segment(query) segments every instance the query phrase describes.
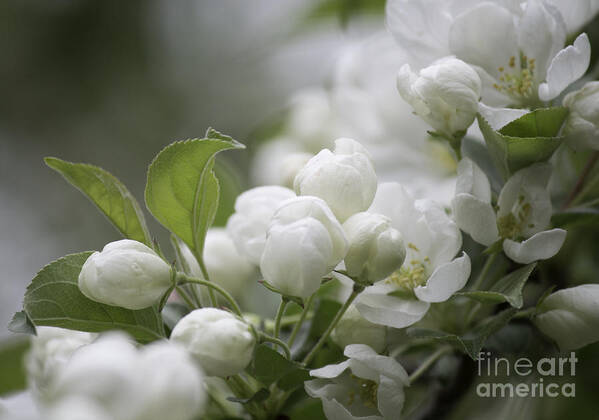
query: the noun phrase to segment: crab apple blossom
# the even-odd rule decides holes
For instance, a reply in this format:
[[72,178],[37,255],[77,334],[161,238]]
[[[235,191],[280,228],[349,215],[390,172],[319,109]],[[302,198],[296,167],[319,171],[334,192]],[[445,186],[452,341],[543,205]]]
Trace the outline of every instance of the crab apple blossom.
[[142,309],[157,303],[167,290],[172,286],[171,273],[171,267],[151,249],[142,243],[133,240],[123,239],[106,245],[101,252],[94,252],[85,262],[79,275],[78,282],[79,288],[84,295],[90,299],[98,302],[130,309]]
[[335,141],[335,148],[333,152],[325,148],[311,159],[307,163],[298,173],[294,182],[294,189],[298,195],[316,196],[324,200],[338,219],[342,222],[355,213],[366,210],[370,205],[376,192],[377,180],[373,165],[366,149],[357,142],[348,138],[340,138]]
[[358,296],[355,306],[368,321],[397,328],[403,328],[420,320],[426,314],[432,302],[444,302],[456,292],[464,287],[470,275],[470,258],[464,253],[456,258],[462,246],[462,236],[456,224],[447,214],[442,206],[432,200],[415,200],[401,185],[394,183],[380,184],[370,211],[386,215],[391,221],[391,225],[401,232],[406,245],[406,256],[404,264],[388,277],[367,288]]
[[323,276],[331,272],[346,254],[348,245],[342,226],[324,201],[316,197],[302,196],[287,200],[275,211],[268,229],[265,247],[260,266],[265,281],[283,294],[306,298],[313,294],[319,288]]
[[558,252],[566,238],[566,231],[559,228],[548,230],[552,209],[549,193],[547,189],[551,168],[548,164],[536,164],[518,171],[507,180],[499,195],[497,212],[491,204],[491,192],[488,179],[484,172],[471,160],[464,158],[460,163],[458,169],[458,180],[456,186],[456,195],[452,203],[454,217],[459,227],[476,241],[487,246],[501,239],[504,252],[513,261],[523,264],[550,258]]
[[404,387],[409,385],[408,375],[401,365],[393,358],[377,354],[373,349],[366,345],[360,344],[353,344],[345,347],[344,354],[348,359],[338,364],[328,365],[324,367],[310,371],[310,376],[318,378],[304,383],[307,394],[313,397],[321,399],[324,412],[328,419],[343,420],[354,420],[366,418],[372,420],[395,419],[400,418],[400,414],[404,404]]
[[171,341],[183,345],[187,350],[197,361],[207,375],[225,377],[236,374],[245,369],[252,359],[256,339],[250,327],[245,321],[226,311],[214,308],[201,308],[191,312],[180,320],[175,326],[171,335]]

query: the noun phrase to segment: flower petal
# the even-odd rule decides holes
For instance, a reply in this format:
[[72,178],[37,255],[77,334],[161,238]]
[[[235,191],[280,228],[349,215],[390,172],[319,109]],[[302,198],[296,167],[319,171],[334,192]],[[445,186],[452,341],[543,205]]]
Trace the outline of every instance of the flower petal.
[[489,181],[485,173],[469,158],[463,158],[459,163],[457,168],[458,178],[456,184],[456,195],[462,193],[466,193],[474,196],[480,200],[487,203],[491,203],[491,189]]
[[349,361],[345,361],[338,364],[334,364],[325,366],[321,368],[312,370],[310,372],[310,376],[319,378],[328,379],[334,378],[338,376],[349,367]]
[[428,280],[425,286],[419,286],[414,289],[416,296],[421,300],[425,302],[444,302],[456,292],[465,286],[470,275],[471,270],[470,257],[464,252],[461,257],[455,259],[436,268]]
[[372,348],[364,344],[353,344],[345,347],[344,351],[344,355],[350,358],[352,362],[357,361],[367,366],[368,368],[395,380],[400,383],[407,384],[409,383],[408,375],[402,366],[393,358],[377,354]]
[[514,261],[521,264],[528,264],[538,260],[544,260],[552,257],[558,253],[565,240],[567,232],[562,229],[557,228],[550,230],[544,231],[537,233],[530,238],[522,242],[518,242],[507,239],[503,241],[503,250],[508,257]]
[[494,130],[499,130],[510,122],[517,119],[530,112],[529,110],[525,109],[503,108],[498,108],[485,105],[481,102],[479,105],[479,112]]
[[546,82],[539,85],[538,92],[539,98],[544,101],[548,101],[553,99],[559,95],[566,87],[584,75],[590,63],[591,46],[587,34],[583,33],[577,37],[573,44],[559,51],[552,60],[547,72]]
[[512,56],[517,56],[518,50],[517,38],[513,20],[513,15],[505,8],[489,2],[484,2],[479,5],[467,11],[456,17],[451,27],[449,35],[449,43],[451,52],[458,58],[463,60],[470,64],[482,67],[491,77],[499,78],[499,68],[507,66]]
[[499,239],[495,212],[491,204],[480,199],[470,194],[461,193],[456,195],[452,201],[452,206],[454,218],[460,229],[467,233],[478,243],[489,246]]
[[400,418],[400,414],[405,401],[405,396],[403,388],[396,382],[385,376],[381,376],[380,379],[377,392],[377,396],[378,408],[384,418]]
[[403,328],[413,324],[421,319],[425,315],[429,308],[429,304],[415,299],[411,300],[406,300],[396,297],[383,294],[372,294],[366,293],[368,289],[360,295],[355,305],[359,312],[369,321],[378,324],[385,325],[396,328]]

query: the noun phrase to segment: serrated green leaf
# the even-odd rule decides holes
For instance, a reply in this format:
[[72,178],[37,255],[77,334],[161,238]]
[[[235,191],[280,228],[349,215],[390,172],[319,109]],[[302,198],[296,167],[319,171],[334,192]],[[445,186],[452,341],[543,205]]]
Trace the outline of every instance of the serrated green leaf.
[[209,128],[205,138],[176,142],[168,146],[159,153],[149,167],[145,195],[146,205],[155,218],[168,229],[186,243],[199,260],[202,256],[204,240],[206,232],[214,220],[219,200],[219,183],[213,171],[215,154],[228,149],[241,149],[246,147],[229,137]]
[[518,309],[510,308],[486,319],[470,331],[460,336],[454,334],[433,330],[417,328],[411,328],[406,331],[408,335],[415,338],[429,338],[451,344],[462,351],[469,355],[473,360],[477,360],[480,352],[487,338],[507,324],[516,313]]
[[455,293],[458,295],[465,296],[479,301],[483,303],[491,303],[495,304],[499,303],[508,302],[513,308],[521,308],[523,304],[522,290],[527,280],[536,266],[535,262],[526,266],[520,268],[508,274],[500,279],[488,290],[468,291]]
[[25,334],[36,335],[36,331],[35,327],[25,312],[24,310],[19,312],[15,313],[13,317],[8,326],[8,330],[14,333],[20,333]]
[[153,247],[151,236],[147,227],[143,213],[139,204],[122,182],[108,172],[94,165],[67,162],[53,157],[48,157],[44,159],[47,165],[59,173],[71,184],[79,190],[92,201],[124,237],[144,243],[150,247]]
[[30,341],[28,337],[11,338],[13,337],[0,343],[0,395],[23,390],[26,389],[27,383],[25,368],[23,359],[30,346]]
[[65,256],[45,266],[34,278],[26,290],[23,307],[27,315],[36,326],[52,326],[91,332],[100,332],[110,330],[122,330],[130,334],[138,341],[144,343],[163,338],[165,334],[161,318],[156,309],[152,307],[139,310],[131,310],[114,306],[106,305],[90,300],[81,293],[78,286],[78,277],[82,266],[92,252],[85,252]]
[[301,365],[287,359],[266,344],[260,344],[256,349],[252,362],[248,368],[248,372],[264,385],[268,386],[295,370],[302,369]]
[[568,113],[567,109],[562,107],[554,107],[535,110],[511,122],[497,131],[493,129],[482,115],[477,115],[478,123],[493,161],[505,180],[516,171],[537,162],[542,162],[548,160],[563,141],[563,137],[559,136],[561,127]]

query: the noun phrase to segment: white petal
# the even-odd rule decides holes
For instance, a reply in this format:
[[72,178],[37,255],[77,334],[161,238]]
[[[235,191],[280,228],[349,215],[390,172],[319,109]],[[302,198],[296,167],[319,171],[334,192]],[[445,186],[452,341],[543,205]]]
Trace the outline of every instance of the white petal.
[[429,308],[430,304],[415,299],[411,300],[405,300],[397,297],[380,294],[369,294],[365,291],[359,296],[355,306],[366,319],[371,322],[396,328],[403,328],[413,324],[420,320],[425,315]]
[[463,60],[470,64],[482,67],[490,76],[499,78],[499,67],[504,67],[508,65],[511,56],[517,56],[518,50],[517,40],[512,13],[500,6],[489,2],[484,2],[479,5],[459,15],[454,21],[450,30],[449,46],[451,51],[458,58]]
[[498,108],[487,106],[481,102],[479,105],[479,112],[494,130],[499,130],[510,122],[517,119],[530,112],[529,110],[525,109],[503,108]]
[[354,361],[358,361],[367,366],[368,368],[404,384],[408,384],[409,381],[407,372],[404,369],[396,360],[390,357],[377,354],[372,348],[364,344],[353,344],[347,346],[344,350],[344,355]]
[[392,419],[399,419],[405,400],[405,396],[403,387],[398,385],[396,382],[384,376],[381,376],[377,392],[378,409],[385,418]]
[[489,246],[499,239],[495,212],[490,203],[483,201],[472,195],[463,193],[456,195],[452,201],[452,206],[454,218],[459,228],[468,234],[478,243]]
[[456,292],[463,288],[466,284],[470,275],[471,270],[470,257],[464,252],[462,256],[440,266],[436,269],[429,278],[425,286],[419,286],[413,290],[420,300],[427,302],[444,302]]
[[345,361],[338,364],[328,365],[321,368],[310,371],[310,376],[320,378],[324,378],[329,379],[334,378],[338,376],[349,367],[349,361]]
[[322,400],[323,406],[323,410],[327,419],[330,420],[383,420],[383,418],[379,416],[374,415],[368,416],[362,416],[354,415],[345,407],[335,399],[326,399]]
[[431,111],[427,105],[414,90],[414,86],[419,76],[412,71],[409,64],[404,64],[400,69],[397,76],[397,89],[403,99],[413,107],[415,113],[423,117],[428,115]]
[[491,203],[491,189],[489,181],[485,173],[469,158],[463,158],[459,163],[457,168],[458,178],[456,184],[456,195],[462,193],[470,194],[487,203]]
[[548,101],[556,97],[569,85],[584,75],[590,63],[590,56],[591,52],[589,39],[585,32],[577,37],[573,44],[560,51],[552,60],[548,70],[546,78],[547,82],[539,85],[538,92],[539,98],[544,101]]
[[503,249],[506,255],[515,262],[522,264],[528,264],[538,260],[543,260],[551,258],[558,253],[565,240],[567,232],[562,229],[557,228],[551,230],[539,232],[523,242],[518,242],[507,239],[503,241]]

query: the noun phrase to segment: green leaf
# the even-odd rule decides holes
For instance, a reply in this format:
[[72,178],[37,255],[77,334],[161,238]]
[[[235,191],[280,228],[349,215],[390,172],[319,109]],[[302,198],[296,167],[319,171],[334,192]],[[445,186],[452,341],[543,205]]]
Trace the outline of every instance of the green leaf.
[[454,334],[433,330],[417,328],[411,328],[406,331],[408,335],[415,338],[430,338],[451,344],[462,351],[469,355],[473,360],[477,360],[478,356],[488,337],[499,330],[507,324],[516,313],[517,309],[513,308],[509,308],[497,314],[484,320],[472,330],[460,336]]
[[[303,369],[300,364],[287,359],[266,344],[260,344],[256,349],[253,360],[248,368],[248,372],[252,375],[265,386],[269,386],[280,379],[298,369]],[[284,382],[288,385],[293,382],[291,378]]]
[[36,276],[28,287],[24,299],[24,310],[35,326],[53,326],[76,330],[92,332],[99,332],[118,329],[129,333],[138,341],[144,343],[163,338],[165,334],[161,318],[156,309],[151,307],[140,310],[131,310],[115,306],[106,305],[90,300],[81,293],[78,287],[78,277],[82,266],[92,252],[85,252],[65,256],[45,266]]
[[305,381],[312,379],[309,374],[309,370],[304,368],[298,367],[286,374],[277,382],[277,386],[284,391],[292,391],[302,386]]
[[227,397],[227,401],[236,402],[242,404],[246,404],[254,402],[261,402],[267,399],[270,395],[270,391],[266,388],[262,388],[257,391],[254,395],[248,398]]
[[219,183],[213,171],[215,155],[221,151],[229,149],[241,149],[246,147],[231,138],[209,128],[205,138],[176,142],[168,146],[159,153],[150,165],[148,172],[145,194],[146,205],[155,218],[168,229],[186,243],[199,260],[201,260],[206,232],[213,222],[217,211],[219,199]]
[[336,301],[325,299],[320,299],[316,308],[314,316],[311,322],[309,336],[314,338],[319,337],[323,334],[334,318],[342,305]]
[[566,108],[560,107],[536,109],[511,122],[497,131],[493,129],[482,115],[477,115],[479,126],[484,137],[490,154],[495,164],[505,180],[516,171],[534,163],[548,160],[564,139],[559,134],[568,112]]
[[36,331],[35,327],[32,322],[24,311],[16,312],[13,317],[8,326],[8,330],[14,333],[20,333],[25,334],[36,335]]
[[552,219],[552,224],[557,227],[564,227],[572,229],[572,228],[588,226],[599,226],[599,208],[593,207],[574,207],[558,213],[553,214]]
[[28,337],[21,337],[15,338],[11,338],[0,343],[0,395],[1,395],[26,389],[27,383],[23,359],[30,346],[30,341]]
[[536,266],[536,262],[520,268],[506,275],[493,284],[489,290],[469,291],[456,293],[458,295],[465,296],[479,301],[483,303],[491,303],[495,304],[499,303],[508,302],[512,307],[521,308],[523,304],[522,290],[527,280]]
[[71,184],[78,189],[92,201],[124,237],[138,241],[152,247],[152,239],[146,224],[140,205],[126,187],[115,177],[108,172],[98,167],[92,165],[68,162],[54,157],[48,157],[44,159],[47,165],[59,173]]

